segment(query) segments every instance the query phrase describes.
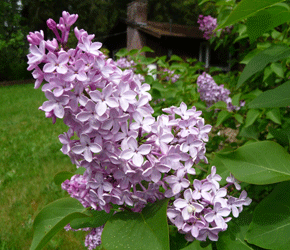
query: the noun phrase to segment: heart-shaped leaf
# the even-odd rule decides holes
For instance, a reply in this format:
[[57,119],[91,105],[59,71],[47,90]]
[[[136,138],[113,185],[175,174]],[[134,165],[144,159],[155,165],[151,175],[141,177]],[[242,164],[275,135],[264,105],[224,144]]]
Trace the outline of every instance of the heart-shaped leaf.
[[153,249],[156,250],[169,250],[169,236],[166,212],[167,210],[168,199],[158,201],[153,204],[149,204],[143,209],[141,213],[135,213],[127,211],[117,213],[108,220],[104,228],[102,235],[102,244],[106,250],[122,249],[143,250]]
[[259,142],[256,142],[242,146],[235,151],[229,153],[217,154],[216,157],[218,157],[226,168],[240,181],[249,183],[254,184],[262,185],[280,182],[290,180],[290,155],[285,151],[283,147],[276,143],[271,141],[263,141]]
[[30,250],[38,250],[43,248],[49,241],[52,237],[74,219],[79,218],[86,217],[88,216],[84,213],[86,210],[81,203],[77,200],[73,198],[65,198],[54,201],[42,209],[36,217],[33,224],[34,231],[34,235],[32,243]]
[[245,238],[249,243],[254,244],[260,247],[268,249],[276,250],[285,249],[289,249],[290,239],[290,209],[289,211],[290,203],[290,182],[284,182],[277,185],[270,195],[267,196],[256,208],[253,215],[253,219],[251,223],[248,231]]

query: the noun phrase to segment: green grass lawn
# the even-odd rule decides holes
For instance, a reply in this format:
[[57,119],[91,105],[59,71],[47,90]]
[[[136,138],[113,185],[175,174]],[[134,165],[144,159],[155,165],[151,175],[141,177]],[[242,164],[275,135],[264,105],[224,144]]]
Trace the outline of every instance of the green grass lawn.
[[[44,112],[37,109],[46,99],[43,92],[39,89],[35,90],[32,83],[31,84],[19,85],[0,87],[0,250],[13,249],[29,249],[33,236],[32,223],[37,213],[47,204],[61,197],[67,196],[66,192],[54,184],[53,178],[56,173],[64,170],[75,171],[75,166],[71,164],[69,157],[63,154],[60,150],[62,145],[58,139],[58,135],[67,131],[67,128],[60,119],[53,125],[50,119],[45,118]],[[67,232],[63,230],[56,236],[51,241],[44,249],[60,249],[64,250],[77,249],[86,249],[83,244],[86,232]]]

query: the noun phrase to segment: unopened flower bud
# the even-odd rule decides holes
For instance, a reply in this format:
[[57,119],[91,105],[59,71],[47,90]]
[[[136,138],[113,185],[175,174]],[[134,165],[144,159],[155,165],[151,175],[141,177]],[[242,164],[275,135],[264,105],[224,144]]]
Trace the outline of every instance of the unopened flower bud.
[[49,18],[46,22],[49,29],[53,30],[54,31],[56,29],[57,25],[55,21],[53,19]]

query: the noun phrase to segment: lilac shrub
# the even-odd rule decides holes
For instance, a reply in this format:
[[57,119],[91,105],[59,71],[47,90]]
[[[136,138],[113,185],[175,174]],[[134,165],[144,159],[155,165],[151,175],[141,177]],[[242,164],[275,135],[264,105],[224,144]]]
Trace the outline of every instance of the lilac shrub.
[[[200,98],[203,102],[204,100],[208,106],[209,107],[213,105],[215,103],[220,101],[224,101],[227,105],[227,107],[228,111],[238,110],[241,108],[232,104],[232,99],[228,96],[230,95],[230,91],[228,89],[224,88],[224,85],[217,85],[213,78],[208,74],[206,72],[202,72],[204,73],[200,75],[197,80],[198,91],[200,94]],[[242,107],[243,103],[241,103]]]
[[[129,209],[134,212],[141,212],[147,203],[153,203],[159,199],[169,198],[168,219],[189,239],[206,240],[207,236],[214,241],[218,238],[217,233],[226,229],[230,211],[236,218],[243,205],[251,203],[244,190],[239,198],[230,197],[226,192],[236,185],[236,180],[232,176],[225,187],[219,187],[220,176],[215,173],[215,167],[213,167],[211,173],[206,179],[190,181],[189,175],[195,175],[194,165],[202,160],[207,163],[205,146],[212,125],[206,125],[201,112],[194,107],[188,108],[184,102],[178,107],[163,108],[164,113],[156,118],[152,116],[154,111],[149,102],[152,98],[149,93],[150,85],[142,83],[131,69],[122,71],[112,59],[108,58],[99,50],[103,44],[91,41],[95,35],[89,35],[85,30],[73,29],[78,42],[76,48],[67,48],[67,41],[70,28],[78,17],[64,11],[58,25],[51,19],[47,20],[48,27],[54,32],[56,39],[44,41],[43,32],[29,33],[30,51],[28,58],[29,70],[33,70],[32,76],[36,79],[35,88],[40,87],[44,79],[46,83],[41,87],[47,99],[39,109],[45,112],[46,117],[51,118],[54,124],[57,119],[63,119],[69,130],[58,137],[63,146],[61,151],[68,156],[77,167],[85,167],[84,175],[76,175],[62,183],[62,188],[74,198],[80,201],[85,208],[110,212],[113,204],[119,206],[120,210]],[[86,245],[92,250],[101,243],[102,227],[91,230],[86,238]]]

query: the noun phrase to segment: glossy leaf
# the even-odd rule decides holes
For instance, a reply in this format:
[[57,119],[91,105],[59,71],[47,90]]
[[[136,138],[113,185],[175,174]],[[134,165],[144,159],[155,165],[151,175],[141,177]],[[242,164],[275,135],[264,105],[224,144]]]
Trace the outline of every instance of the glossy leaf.
[[135,213],[127,211],[117,213],[109,219],[104,228],[102,235],[102,244],[106,250],[122,249],[143,250],[153,249],[156,250],[169,250],[169,236],[166,212],[167,210],[168,199],[158,201],[153,204],[149,204],[143,209],[141,213]]
[[141,54],[143,52],[154,52],[152,49],[146,46],[145,46],[140,50]]
[[260,52],[252,58],[246,66],[241,75],[238,81],[236,88],[238,88],[253,75],[262,70],[270,63],[290,57],[290,47],[284,44],[275,44],[277,45],[273,45],[266,49]]
[[128,51],[126,48],[123,48],[119,50],[116,54],[116,56],[121,57],[127,56],[129,52]]
[[216,125],[214,126],[219,126],[221,124],[230,117],[231,117],[231,114],[227,111],[223,110],[221,111],[220,111],[218,115]]
[[247,231],[252,220],[252,214],[245,212],[247,211],[242,211],[238,218],[233,218],[228,224],[228,228],[226,231],[219,233],[219,239],[216,244],[217,250],[231,250],[235,249],[242,250],[256,250],[257,248],[249,245],[244,239]]
[[235,106],[239,106],[240,102],[240,97],[242,94],[243,93],[239,93],[235,95],[232,97],[232,104]]
[[251,102],[248,105],[249,108],[270,108],[281,107],[285,107],[290,105],[290,81],[286,82],[280,86],[272,90],[265,91]]
[[270,67],[271,67],[272,71],[278,76],[282,78],[284,77],[284,73],[283,68],[281,63],[275,63],[277,62],[273,63],[272,63]]
[[259,116],[260,114],[259,110],[255,109],[250,109],[247,113],[245,124],[245,127],[248,127],[252,125]]
[[270,132],[274,137],[277,141],[277,142],[283,146],[288,146],[290,143],[290,127],[289,127],[282,129],[276,129],[269,127],[269,130]]
[[55,201],[44,207],[39,213],[36,217],[33,224],[34,231],[34,235],[32,243],[30,250],[35,250],[42,249],[56,233],[63,229],[64,227],[74,219],[78,218],[87,217],[84,213],[86,209],[83,206],[78,200],[71,198],[64,198]]
[[276,143],[271,141],[262,141],[245,145],[230,153],[217,154],[217,156],[229,171],[239,180],[243,182],[260,185],[275,183],[290,180],[290,155],[285,151],[283,147]]
[[273,29],[278,26],[290,20],[290,14],[289,10],[282,5],[278,5],[277,7],[276,5],[264,10],[260,11],[253,16],[248,18],[247,23],[247,28],[249,36],[251,43],[261,36],[266,32]]
[[95,228],[99,227],[105,224],[112,216],[114,212],[112,209],[110,213],[107,213],[104,211],[89,210],[85,212],[89,217],[75,219],[70,222],[70,226],[74,229],[84,228],[88,227]]
[[71,178],[74,174],[68,171],[64,171],[57,173],[54,177],[54,181],[56,185],[60,185],[66,180]]
[[280,110],[276,108],[277,109],[273,109],[267,112],[266,114],[266,118],[267,118],[273,121],[273,122],[281,125],[281,117]]
[[248,231],[246,234],[246,240],[250,243],[258,246],[263,248],[275,250],[285,249],[289,249],[290,239],[290,209],[289,211],[290,203],[290,182],[283,182],[276,186],[270,195],[269,195],[261,202],[259,204],[254,211],[253,218]]
[[82,167],[81,167],[77,168],[77,170],[75,172],[75,174],[83,175],[86,170],[86,168]]
[[242,116],[239,114],[235,114],[234,116],[236,120],[240,123],[243,123],[243,116]]
[[170,61],[183,61],[183,59],[176,55],[172,55],[170,59]]
[[285,0],[242,0],[231,13],[228,18],[223,24],[218,26],[216,30],[223,28],[227,26],[235,24],[237,22],[247,18],[255,14],[261,10],[262,10],[275,4],[276,3],[282,2]]
[[242,129],[240,131],[239,136],[243,137],[250,138],[258,140],[259,135],[259,131],[257,126],[253,125],[252,125],[248,127],[242,127]]
[[197,241],[195,241],[191,243],[187,246],[181,249],[182,250],[211,250],[213,249],[211,244],[207,245],[209,246],[203,247],[201,245],[202,242],[195,240]]

